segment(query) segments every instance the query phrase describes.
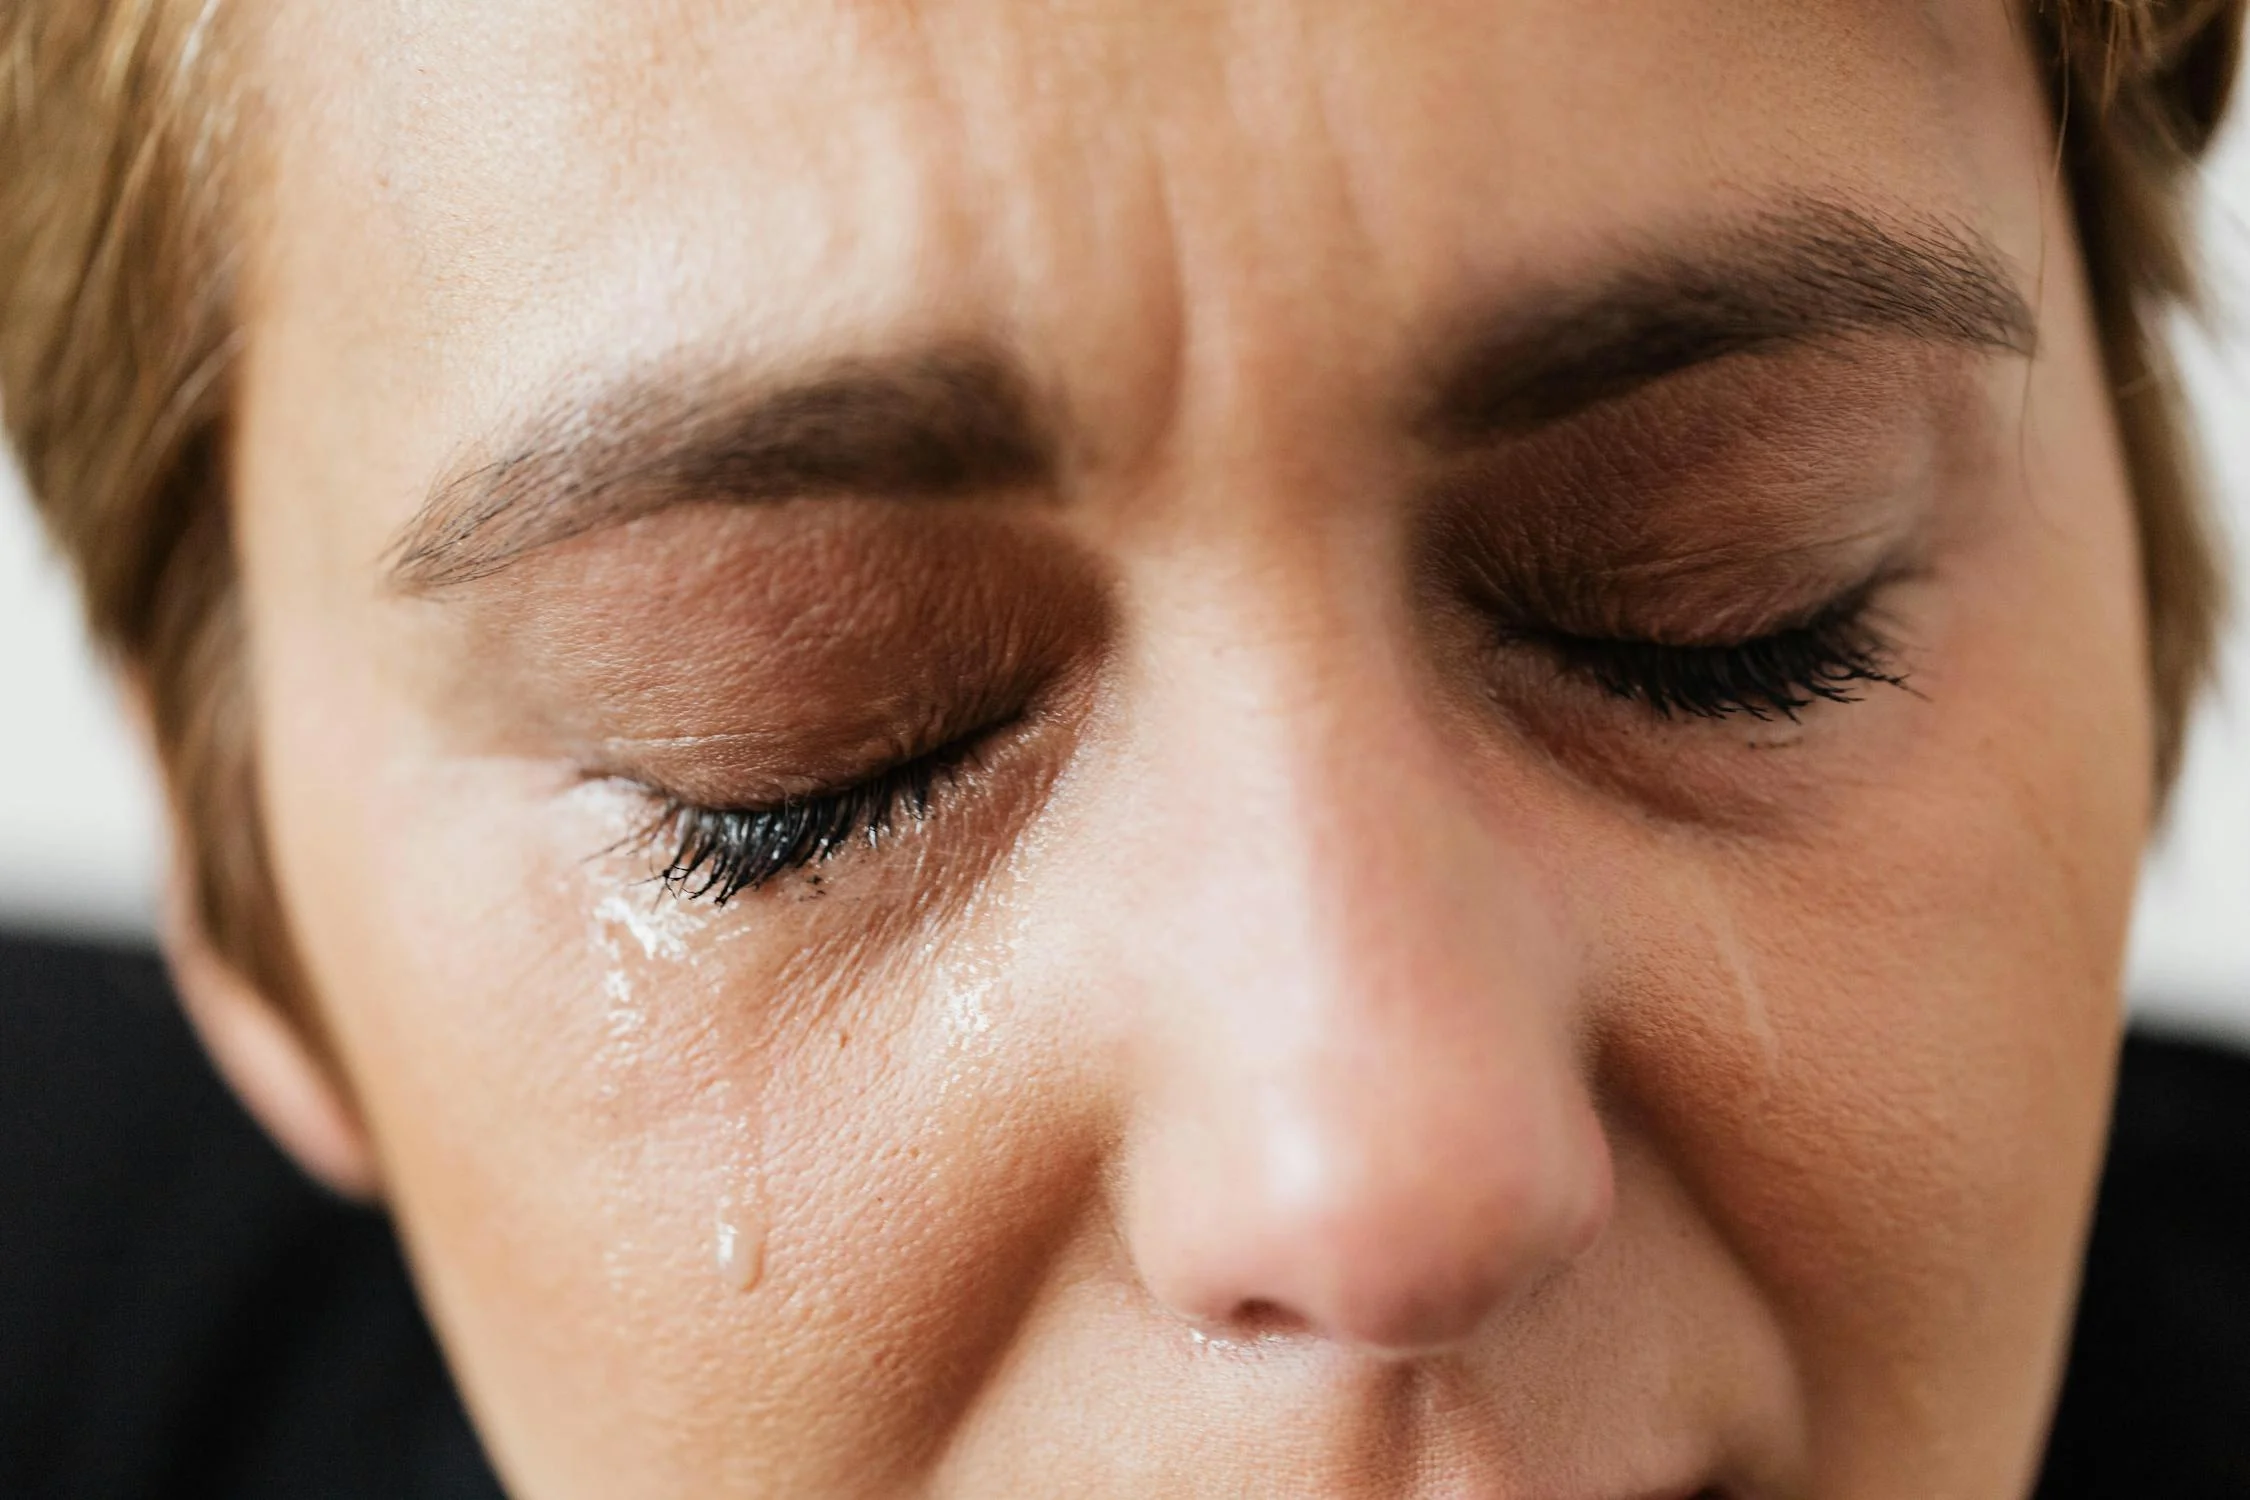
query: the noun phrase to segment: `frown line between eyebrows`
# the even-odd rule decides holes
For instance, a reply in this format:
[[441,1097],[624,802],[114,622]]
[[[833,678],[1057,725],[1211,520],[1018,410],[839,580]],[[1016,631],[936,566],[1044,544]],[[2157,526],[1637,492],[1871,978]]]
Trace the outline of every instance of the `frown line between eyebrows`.
[[[529,552],[690,501],[753,503],[845,495],[918,501],[1053,489],[1061,438],[1020,367],[993,343],[969,342],[815,364],[763,379],[700,367],[644,372],[553,408],[482,451],[502,454],[448,474],[385,553],[389,582],[399,593],[429,595],[494,575]],[[1425,343],[1432,353],[1409,388],[1405,427],[1411,439],[1438,450],[1472,447],[1521,434],[1713,361],[1876,334],[2029,357],[2037,324],[2002,255],[1970,227],[1938,220],[1886,219],[1826,200],[1794,199],[1755,215],[1671,234],[1664,245],[1609,260],[1571,286],[1518,287],[1450,310]]]

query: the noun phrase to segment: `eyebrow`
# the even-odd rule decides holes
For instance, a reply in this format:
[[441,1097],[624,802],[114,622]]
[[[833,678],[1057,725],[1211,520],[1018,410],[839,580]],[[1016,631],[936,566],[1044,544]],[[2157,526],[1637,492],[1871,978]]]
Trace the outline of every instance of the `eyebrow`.
[[1711,243],[1631,257],[1592,287],[1542,298],[1517,298],[1469,321],[1425,379],[1412,425],[1425,439],[1444,447],[1500,440],[1618,398],[1688,369],[1723,359],[1881,334],[2029,357],[2036,347],[2036,320],[1997,249],[1965,224],[1882,220],[1846,205],[1798,199],[1727,229]]
[[[779,381],[645,373],[557,406],[496,446],[506,455],[447,475],[386,552],[393,587],[428,594],[495,574],[531,551],[690,501],[749,503],[850,495],[904,499],[961,497],[1029,490],[1053,483],[1059,440],[1019,367],[995,347],[964,341],[879,357],[828,360]],[[1538,428],[1712,361],[1883,334],[2029,357],[2037,323],[1997,250],[1966,225],[1885,219],[1829,201],[1796,200],[1669,247],[1624,257],[1580,287],[1543,295],[1512,294],[1449,318],[1412,390],[1406,425],[1420,441],[1443,448],[1483,445]]]
[[1017,371],[993,351],[948,344],[884,360],[841,359],[827,362],[792,381],[743,389],[718,378],[630,378],[588,400],[566,402],[507,444],[507,456],[446,478],[388,550],[392,583],[407,592],[429,592],[489,576],[531,551],[691,500],[762,502],[851,494],[934,498],[1004,491],[1038,483],[1052,471],[1050,438]]

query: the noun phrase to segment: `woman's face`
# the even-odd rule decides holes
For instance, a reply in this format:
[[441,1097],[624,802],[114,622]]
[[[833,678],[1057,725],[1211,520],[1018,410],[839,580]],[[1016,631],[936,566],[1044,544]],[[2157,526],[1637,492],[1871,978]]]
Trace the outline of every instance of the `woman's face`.
[[264,102],[236,465],[262,772],[278,883],[340,1071],[471,1406],[523,1496],[1996,1497],[2027,1484],[2054,1373],[2106,1103],[2121,938],[2151,761],[2131,520],[2035,65],[2000,0],[1494,0],[1472,3],[392,4],[269,6],[246,64]]

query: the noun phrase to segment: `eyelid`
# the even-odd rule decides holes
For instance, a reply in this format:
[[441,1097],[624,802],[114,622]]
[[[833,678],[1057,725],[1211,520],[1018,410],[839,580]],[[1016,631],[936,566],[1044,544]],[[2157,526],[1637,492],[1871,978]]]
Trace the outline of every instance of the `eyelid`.
[[[1755,644],[1779,635],[1872,613],[1892,588],[1921,574],[1919,566],[1898,559],[1888,559],[1848,580],[1834,580],[1808,588],[1804,581],[1760,591],[1742,590],[1732,599],[1697,600],[1695,625],[1679,630],[1664,624],[1635,622],[1626,603],[1605,600],[1603,628],[1591,631],[1535,622],[1521,626],[1524,635],[1585,642],[1643,645],[1686,651],[1728,649]],[[1672,613],[1671,605],[1645,609],[1648,614]]]
[[1729,646],[1671,647],[1635,642],[1586,642],[1564,652],[1574,666],[1614,697],[1641,704],[1661,718],[1723,719],[1739,714],[1759,720],[1778,718],[1794,721],[1823,703],[1842,705],[1861,701],[1866,687],[1907,685],[1892,644],[1859,617],[1852,617],[1792,628]]
[[656,876],[688,899],[708,897],[717,905],[861,845],[876,849],[906,821],[917,825],[943,812],[947,798],[966,792],[993,767],[987,762],[1021,741],[1034,715],[1021,710],[919,754],[898,758],[876,770],[805,794],[759,803],[740,801],[699,803],[641,781],[637,784],[655,811],[634,840],[667,861]]
[[1854,362],[1829,358],[1809,368],[1801,360],[1755,360],[1724,371],[1707,371],[1659,401],[1637,400],[1605,408],[1525,442],[1440,467],[1426,476],[1417,564],[1438,590],[1464,590],[1480,608],[1532,625],[1708,644],[1757,635],[1783,616],[1818,605],[1933,544],[1951,501],[1962,441],[1940,393],[1951,388],[1891,372],[1854,397]]
[[1564,674],[1601,691],[1606,697],[1641,709],[1656,723],[1745,717],[1794,720],[1822,705],[1859,703],[1873,686],[1908,686],[1898,643],[1882,616],[1887,591],[1912,571],[1889,566],[1816,606],[1787,613],[1760,628],[1698,639],[1662,638],[1647,632],[1617,631],[1595,634],[1502,620],[1497,625],[1500,644],[1542,652]]
[[861,702],[838,692],[844,706],[794,704],[785,697],[739,699],[731,694],[709,710],[720,724],[731,718],[745,727],[686,733],[609,734],[593,740],[577,753],[588,774],[642,785],[686,807],[756,811],[836,794],[961,741],[995,736],[1035,713],[1055,691],[1055,682],[1017,673],[994,674],[965,670],[938,685],[877,693]]
[[[851,754],[819,750],[817,729],[805,729],[814,747],[798,750],[791,770],[774,764],[789,751],[777,741],[773,756],[745,777],[740,766],[698,766],[690,754],[654,764],[620,751],[652,744],[724,746],[733,734],[610,738],[608,756],[582,759],[583,777],[631,787],[649,815],[612,850],[632,846],[664,860],[656,875],[722,899],[863,843],[880,843],[905,808],[916,822],[945,813],[956,796],[963,802],[961,829],[929,847],[958,887],[1013,842],[1012,830],[1034,815],[1069,757],[1074,728],[1098,701],[1101,656],[1090,651],[1043,672],[1012,670],[986,680],[960,681],[952,702],[937,697],[894,714],[866,709],[859,719],[886,722],[891,727],[849,735]],[[714,885],[699,882],[687,836],[699,828],[744,859]]]
[[902,816],[918,823],[927,818],[947,768],[925,757],[837,791],[763,808],[709,808],[669,800],[643,838],[660,851],[668,842],[673,850],[658,879],[684,899],[706,898],[721,906],[744,890],[756,891],[781,876],[827,860],[862,838],[873,849]]
[[916,726],[906,730],[892,724],[830,739],[828,743],[808,749],[801,737],[777,729],[660,736],[610,736],[597,741],[586,759],[598,775],[617,777],[682,805],[716,809],[758,810],[841,792],[931,752],[956,737],[936,712],[915,714]]

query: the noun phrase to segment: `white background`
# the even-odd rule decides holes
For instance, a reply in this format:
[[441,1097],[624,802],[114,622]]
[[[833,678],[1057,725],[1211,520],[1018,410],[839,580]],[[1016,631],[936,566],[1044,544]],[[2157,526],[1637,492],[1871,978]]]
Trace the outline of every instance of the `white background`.
[[[0,467],[0,926],[131,936],[146,933],[160,853],[159,822],[147,768],[121,722],[109,686],[81,643],[71,591],[38,536],[13,474]],[[2250,1039],[2250,626],[2241,610],[2230,633],[2221,686],[2199,718],[2169,829],[2152,854],[2135,933],[2130,988],[2137,1005],[2152,1018]],[[2210,168],[2206,232],[2212,249],[2215,329],[2182,341],[2187,374],[2199,404],[2245,593],[2250,595],[2250,128],[2237,128],[2222,145]]]

